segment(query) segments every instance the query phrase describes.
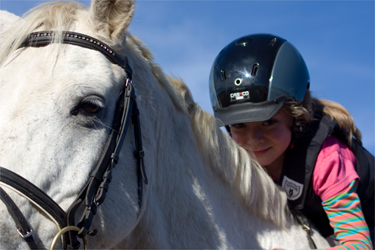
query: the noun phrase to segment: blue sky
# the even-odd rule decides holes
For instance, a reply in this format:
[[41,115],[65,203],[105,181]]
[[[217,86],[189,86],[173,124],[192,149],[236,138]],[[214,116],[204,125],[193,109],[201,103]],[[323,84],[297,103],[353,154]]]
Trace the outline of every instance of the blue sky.
[[[364,146],[373,154],[375,153],[374,116],[375,103],[374,98],[374,1],[325,1],[321,0],[313,1],[248,1],[221,1],[199,0],[195,1],[181,0],[138,0],[134,17],[130,29],[131,33],[141,38],[154,54],[156,60],[168,74],[183,78],[191,90],[196,101],[207,111],[212,112],[208,89],[208,77],[212,63],[221,49],[233,40],[244,35],[255,33],[270,33],[283,37],[292,43],[304,57],[310,73],[312,94],[316,97],[337,101],[346,107],[353,116],[357,125],[362,132]],[[46,1],[30,0],[0,0],[0,9],[7,10],[19,16],[32,7]],[[89,5],[90,1],[79,1]]]

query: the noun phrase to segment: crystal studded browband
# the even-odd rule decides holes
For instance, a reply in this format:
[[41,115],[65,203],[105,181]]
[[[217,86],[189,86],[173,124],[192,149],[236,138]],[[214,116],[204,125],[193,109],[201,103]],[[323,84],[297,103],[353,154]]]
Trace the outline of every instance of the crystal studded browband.
[[[62,31],[62,38],[61,42],[64,44],[68,44],[75,45],[90,49],[96,50],[102,53],[107,59],[125,69],[130,79],[132,75],[132,70],[128,64],[127,57],[123,58],[117,55],[117,54],[111,47],[95,38],[90,36],[74,32]],[[19,47],[19,48],[28,47],[41,47],[49,45],[55,42],[55,31],[41,31],[29,34],[27,37]]]

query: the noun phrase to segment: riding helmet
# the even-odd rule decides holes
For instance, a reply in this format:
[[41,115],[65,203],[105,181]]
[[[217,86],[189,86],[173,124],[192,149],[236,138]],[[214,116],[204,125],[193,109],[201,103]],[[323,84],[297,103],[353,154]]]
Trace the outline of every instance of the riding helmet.
[[309,87],[310,78],[305,62],[298,50],[289,42],[282,38],[271,34],[254,34],[241,37],[231,42],[219,53],[214,62],[211,71],[209,83],[211,103],[214,111],[214,115],[218,120],[219,126],[248,122],[253,122],[269,120],[279,111],[287,98],[292,98],[298,101],[302,101],[306,91]]

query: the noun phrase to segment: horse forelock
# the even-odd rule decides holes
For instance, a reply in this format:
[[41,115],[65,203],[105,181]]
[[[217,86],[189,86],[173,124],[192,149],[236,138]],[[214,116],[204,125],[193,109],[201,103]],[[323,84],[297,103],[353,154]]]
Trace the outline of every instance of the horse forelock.
[[[28,35],[40,28],[46,30],[53,30],[58,33],[64,30],[70,30],[77,17],[75,13],[79,10],[84,10],[86,6],[77,2],[65,2],[57,1],[55,2],[50,2],[39,5],[25,13],[22,17],[7,30],[0,35],[1,44],[0,45],[0,63],[3,63],[6,57],[16,50]],[[61,37],[57,37],[56,41],[59,41]]]
[[8,55],[9,55],[18,48],[29,34],[36,31],[52,30],[56,33],[54,41],[56,43],[60,43],[62,39],[62,31],[76,31],[81,32],[87,35],[93,36],[110,46],[120,55],[122,51],[122,46],[121,42],[126,40],[121,37],[121,40],[117,39],[113,37],[109,37],[94,24],[90,17],[89,8],[84,4],[74,1],[65,2],[59,1],[54,1],[41,4],[32,9],[27,12],[7,30],[0,34],[0,65],[4,62]]

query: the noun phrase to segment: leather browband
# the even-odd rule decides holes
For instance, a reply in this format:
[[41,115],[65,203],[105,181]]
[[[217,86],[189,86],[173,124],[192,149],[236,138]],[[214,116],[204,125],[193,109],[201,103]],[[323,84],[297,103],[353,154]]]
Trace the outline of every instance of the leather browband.
[[[126,72],[129,78],[132,79],[132,70],[127,61],[127,57],[122,58],[111,48],[106,44],[90,36],[84,35],[79,33],[63,31],[62,34],[62,38],[61,42],[64,44],[69,44],[78,46],[98,51],[102,53],[109,60],[113,63],[118,65],[123,68]],[[55,31],[42,31],[36,32],[30,34],[18,48],[29,47],[41,47],[49,45],[55,41],[56,33]]]

